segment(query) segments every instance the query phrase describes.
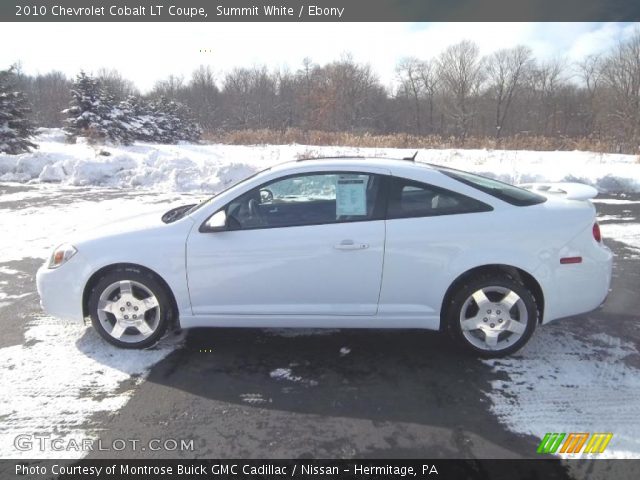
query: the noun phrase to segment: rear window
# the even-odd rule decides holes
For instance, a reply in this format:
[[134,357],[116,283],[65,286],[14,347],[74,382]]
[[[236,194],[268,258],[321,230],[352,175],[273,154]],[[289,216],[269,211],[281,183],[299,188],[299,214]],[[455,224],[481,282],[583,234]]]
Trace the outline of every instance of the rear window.
[[390,181],[388,196],[387,218],[389,219],[459,214],[469,213],[484,212],[492,210],[490,206],[469,197],[445,189],[403,178],[393,177]]
[[546,197],[518,187],[486,177],[458,170],[442,167],[436,167],[438,171],[465,184],[513,205],[518,206],[528,206],[546,202]]

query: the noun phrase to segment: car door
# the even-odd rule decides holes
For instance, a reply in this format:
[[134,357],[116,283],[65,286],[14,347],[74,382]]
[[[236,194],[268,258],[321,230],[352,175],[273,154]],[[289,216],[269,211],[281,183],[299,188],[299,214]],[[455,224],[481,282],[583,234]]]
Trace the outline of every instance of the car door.
[[451,284],[452,262],[466,251],[474,241],[484,235],[491,223],[490,216],[491,206],[465,195],[433,185],[395,176],[389,180],[387,192],[388,199],[384,275],[379,304],[379,315],[397,319],[401,318],[409,325],[415,318],[422,327],[438,328],[440,324],[440,311],[444,294]]
[[195,228],[188,238],[186,256],[190,296],[194,315],[372,315],[376,313],[381,282],[385,235],[383,215],[384,203],[381,193],[382,177],[376,174],[357,172],[315,172],[288,176],[253,189],[231,201],[223,208],[227,221],[224,231],[202,232]]

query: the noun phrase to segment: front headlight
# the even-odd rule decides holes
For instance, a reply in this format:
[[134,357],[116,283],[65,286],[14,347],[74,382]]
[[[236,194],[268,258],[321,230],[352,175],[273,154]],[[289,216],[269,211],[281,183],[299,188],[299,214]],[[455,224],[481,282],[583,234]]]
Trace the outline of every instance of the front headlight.
[[65,263],[77,253],[77,249],[73,246],[69,244],[64,244],[57,247],[53,252],[50,259],[49,263],[48,268],[52,269],[57,268]]

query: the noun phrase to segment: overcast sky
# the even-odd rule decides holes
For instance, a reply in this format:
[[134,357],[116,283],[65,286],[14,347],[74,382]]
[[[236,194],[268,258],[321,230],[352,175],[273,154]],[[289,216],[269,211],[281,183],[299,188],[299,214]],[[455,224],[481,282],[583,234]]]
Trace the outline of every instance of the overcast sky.
[[370,63],[385,85],[393,83],[395,66],[401,57],[414,56],[427,59],[437,55],[448,45],[467,39],[475,41],[483,54],[518,44],[528,45],[538,58],[552,58],[558,56],[572,60],[608,49],[629,35],[639,24],[619,23],[260,23],[26,23],[0,23],[0,69],[19,61],[25,72],[31,74],[59,69],[72,77],[80,70],[95,71],[102,67],[115,68],[144,91],[150,89],[157,80],[173,74],[188,76],[199,64],[210,65],[221,79],[222,73],[236,66],[266,65],[294,70],[298,69],[305,56],[321,64],[340,58],[344,53],[351,53],[356,61]]

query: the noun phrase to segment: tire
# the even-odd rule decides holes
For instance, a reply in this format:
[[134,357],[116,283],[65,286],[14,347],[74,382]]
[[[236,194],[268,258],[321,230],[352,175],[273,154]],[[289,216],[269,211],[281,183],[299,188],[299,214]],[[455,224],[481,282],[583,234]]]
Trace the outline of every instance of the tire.
[[141,349],[154,345],[165,333],[172,316],[172,309],[168,291],[153,274],[130,268],[113,270],[100,278],[91,290],[88,303],[91,320],[94,327],[101,336],[110,343],[118,347],[128,349]]
[[446,320],[449,332],[455,341],[468,351],[485,358],[496,358],[512,354],[522,348],[531,337],[538,322],[538,309],[534,295],[520,280],[505,273],[479,275],[471,278],[455,292],[449,304],[446,314]]

